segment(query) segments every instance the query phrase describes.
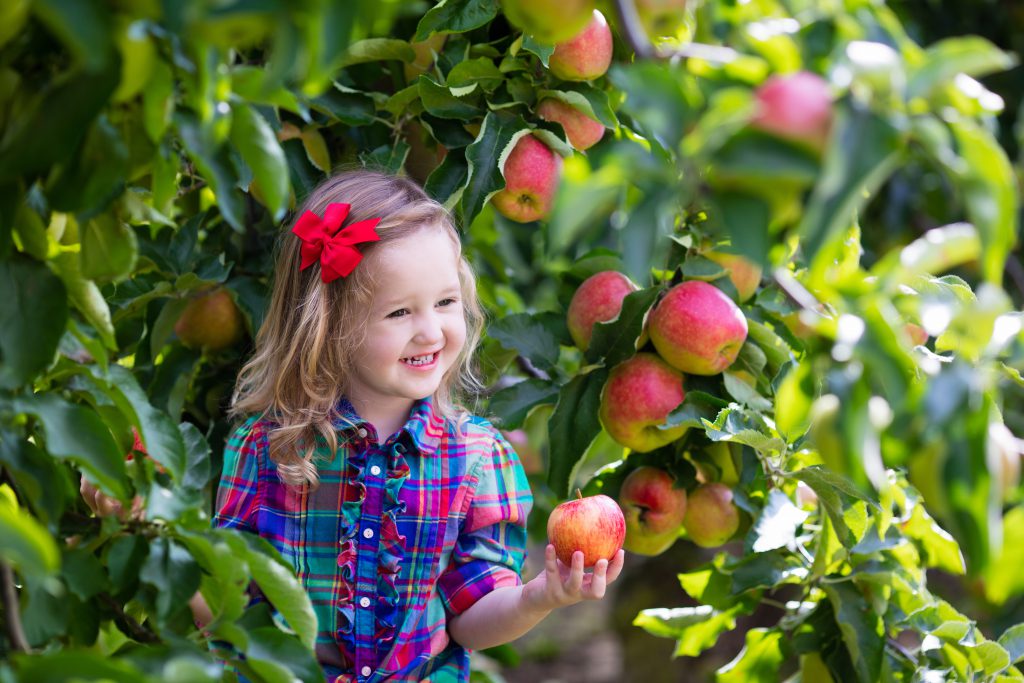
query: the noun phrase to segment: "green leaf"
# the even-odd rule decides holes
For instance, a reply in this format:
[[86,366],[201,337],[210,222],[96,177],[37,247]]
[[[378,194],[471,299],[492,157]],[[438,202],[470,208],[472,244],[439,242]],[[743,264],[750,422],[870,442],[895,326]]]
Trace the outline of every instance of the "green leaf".
[[773,219],[771,207],[764,199],[749,192],[726,190],[719,190],[711,196],[714,216],[724,230],[723,235],[727,236],[734,248],[735,252],[762,266],[767,264],[769,251],[772,245],[769,233],[769,227]]
[[907,98],[928,97],[936,88],[946,86],[959,74],[978,77],[991,73],[1010,69],[1018,62],[1012,55],[1001,50],[985,38],[977,36],[962,36],[941,40],[931,45],[924,51],[923,62],[915,68],[908,81],[907,88]]
[[151,585],[156,589],[156,604],[158,616],[165,622],[176,612],[187,608],[187,603],[200,585],[200,568],[186,548],[173,539],[161,536],[151,541],[149,554],[142,566],[140,577],[142,581]]
[[286,671],[285,681],[298,680],[304,683],[321,683],[324,679],[323,672],[309,646],[275,627],[267,626],[248,630],[249,642],[246,651],[246,663],[262,674],[265,670],[264,664],[271,664],[273,669],[282,668]]
[[792,365],[779,384],[774,397],[774,415],[777,429],[789,442],[793,442],[807,431],[810,423],[810,412],[812,404],[818,393],[810,364],[805,362]]
[[12,564],[21,574],[40,575],[50,575],[56,572],[60,566],[60,552],[54,539],[46,528],[28,512],[18,507],[12,490],[5,484],[0,486],[0,557],[3,561]]
[[559,90],[542,90],[536,94],[538,102],[547,98],[553,98],[561,101],[577,109],[587,116],[598,121],[609,128],[617,128],[618,120],[610,104],[607,92],[586,84],[572,84],[562,83]]
[[500,424],[503,429],[513,429],[520,426],[533,408],[539,405],[556,403],[559,392],[559,387],[551,382],[532,378],[507,387],[496,393],[491,399],[489,405],[489,410],[500,419]]
[[491,21],[497,14],[499,4],[498,0],[443,0],[425,14],[419,22],[413,41],[424,41],[433,33],[459,33],[466,32],[484,25]]
[[601,393],[608,374],[606,369],[600,368],[584,374],[577,375],[561,388],[558,402],[548,423],[550,463],[547,483],[560,498],[568,496],[574,472],[590,444],[601,430],[598,414]]
[[115,198],[123,193],[128,167],[128,150],[119,132],[107,119],[106,115],[102,115],[90,126],[83,143],[75,152],[69,162],[60,165],[47,181],[46,194],[52,208],[59,211],[79,214],[82,219],[88,218],[104,208]]
[[802,238],[801,245],[806,256],[810,261],[828,241],[848,227],[854,219],[854,214],[881,185],[896,166],[902,146],[901,133],[894,125],[874,112],[864,109],[840,108],[834,121],[831,146],[819,179],[812,193],[799,227]]
[[426,75],[420,75],[418,82],[420,99],[426,111],[435,116],[446,119],[469,120],[477,117],[481,112],[480,108],[471,101],[476,98],[464,97],[457,97],[445,86],[439,84]]
[[468,178],[468,163],[463,152],[457,150],[449,152],[438,166],[431,173],[423,186],[427,194],[450,210],[461,198],[463,189]]
[[10,404],[16,412],[33,415],[41,422],[45,435],[45,449],[52,456],[73,461],[87,471],[104,492],[123,500],[127,492],[125,475],[124,456],[110,432],[100,417],[92,410],[80,405],[69,403],[55,393],[38,393],[33,395],[16,397]]
[[130,274],[135,267],[138,251],[136,234],[129,226],[110,214],[102,214],[87,223],[81,237],[81,274],[87,279],[105,281],[122,279]]
[[1024,506],[1018,505],[1009,510],[1003,518],[1003,543],[999,552],[985,571],[985,597],[994,604],[1003,604],[1014,596],[1024,593],[1024,573],[1020,569],[1024,564]]
[[522,34],[522,49],[527,51],[537,56],[546,69],[549,65],[549,60],[554,51],[555,46],[539,42],[531,34]]
[[626,99],[622,109],[632,116],[646,135],[654,138],[665,149],[676,149],[688,125],[692,122],[694,109],[690,104],[687,95],[683,90],[683,83],[690,81],[683,76],[681,67],[669,67],[649,61],[643,61],[628,65],[615,64],[609,72],[609,78],[615,86],[625,92]]
[[1016,229],[1019,201],[1014,171],[1010,161],[993,134],[979,125],[965,119],[950,123],[966,166],[961,175],[967,213],[980,234],[982,249],[982,269],[985,279],[995,284],[1001,283],[1007,256],[1016,243]]
[[1011,663],[1015,663],[1024,658],[1024,624],[1016,624],[1005,631],[998,637],[998,642],[1009,654]]
[[746,683],[750,681],[763,681],[776,680],[781,666],[785,658],[786,643],[781,632],[762,628],[755,628],[747,631],[744,648],[734,659],[716,672],[715,680],[719,683]]
[[14,388],[25,384],[44,371],[54,360],[58,345],[67,325],[68,315],[67,293],[64,284],[44,265],[27,258],[0,261],[0,288],[4,293],[0,301],[0,387]]
[[187,465],[184,475],[180,481],[183,487],[197,490],[201,490],[209,483],[211,470],[210,459],[211,449],[206,439],[197,427],[189,422],[180,422],[178,428],[184,443]]
[[245,209],[244,202],[237,188],[238,176],[225,145],[217,143],[212,137],[212,133],[203,126],[194,115],[179,110],[174,117],[180,138],[189,155],[218,199],[218,207],[225,220],[238,232],[243,232],[245,225]]
[[756,388],[750,384],[744,379],[732,372],[726,371],[722,375],[725,388],[729,395],[738,402],[754,410],[764,411],[768,411],[772,409],[772,403],[758,392]]
[[521,117],[502,112],[488,112],[484,118],[477,139],[466,148],[466,158],[468,162],[468,178],[461,200],[464,224],[470,224],[491,196],[506,187],[503,172],[504,163],[514,144],[521,135],[527,134],[528,126]]
[[820,466],[812,466],[784,475],[801,480],[813,489],[833,524],[838,537],[845,547],[852,548],[861,538],[849,527],[844,513],[851,500],[865,501],[877,508],[877,504],[869,498],[848,480],[840,475]]
[[415,58],[415,53],[410,45],[405,40],[384,38],[368,38],[351,44],[345,52],[338,67],[343,68],[356,64],[378,61],[398,60],[404,62],[412,62]]
[[410,150],[410,145],[404,140],[398,139],[392,144],[385,144],[367,153],[360,154],[360,159],[365,166],[381,169],[384,173],[396,174],[403,168]]
[[654,636],[674,639],[678,641],[673,657],[684,656],[698,656],[705,650],[713,647],[721,634],[735,628],[734,611],[720,612],[707,605],[693,607],[669,608],[655,608],[642,610],[633,621],[633,626],[638,626]]
[[114,329],[108,304],[96,283],[82,276],[80,268],[82,264],[78,254],[71,251],[66,251],[57,256],[52,262],[58,274],[63,281],[67,291],[68,298],[74,306],[97,332],[107,348],[114,351],[117,347]]
[[642,331],[649,310],[661,291],[661,287],[653,287],[629,293],[623,300],[619,315],[613,321],[599,322],[594,325],[592,338],[586,356],[592,362],[597,362],[603,358],[606,367],[613,367],[636,353],[636,342]]
[[770,589],[785,583],[797,583],[805,580],[810,572],[795,554],[776,551],[748,555],[733,568],[730,592],[734,597],[753,589]]
[[[748,189],[762,189],[766,197],[778,191],[780,184],[800,187],[808,186],[816,181],[821,171],[819,161],[812,152],[774,136],[753,130],[744,129],[729,140],[716,154],[713,175],[717,182],[740,183]],[[732,244],[742,246],[735,239]]]
[[267,541],[253,535],[240,532],[223,536],[236,554],[244,559],[248,564],[254,580],[268,600],[280,614],[306,647],[312,649],[316,640],[317,622],[308,594],[296,577],[292,568],[280,560],[280,556]]
[[918,503],[914,508],[909,520],[902,524],[903,533],[908,537],[917,540],[924,549],[925,567],[935,567],[954,575],[963,575],[966,569],[963,556],[956,541],[932,519],[922,504]]
[[777,489],[773,489],[769,492],[767,501],[748,537],[751,551],[758,553],[785,547],[795,548],[797,531],[809,516],[809,512],[796,507],[786,494]]
[[546,325],[543,317],[524,313],[516,313],[494,322],[488,328],[487,334],[500,342],[504,347],[516,350],[538,367],[547,370],[552,370],[558,362],[559,352],[558,336]]
[[77,490],[73,491],[69,475],[66,469],[36,445],[20,435],[5,431],[0,431],[0,463],[13,477],[19,489],[35,515],[44,522],[54,522],[60,519],[69,497],[78,495]]
[[259,186],[263,200],[274,221],[279,221],[283,216],[287,205],[290,188],[287,160],[274,132],[264,118],[250,105],[236,102],[232,107],[232,124],[230,136],[232,142],[252,171],[255,181]]
[[853,662],[858,680],[864,683],[873,683],[880,679],[885,641],[885,629],[882,619],[852,581],[845,580],[821,585],[831,603],[835,613],[835,618]]
[[112,683],[145,683],[152,680],[127,661],[119,658],[114,658],[107,654],[86,649],[73,649],[69,648],[49,653],[45,656],[31,655],[19,655],[13,658],[18,672],[18,680],[33,681],[46,681],[50,683],[72,683],[76,681],[108,681]]
[[80,599],[84,601],[89,599],[101,591],[108,590],[110,586],[107,573],[99,559],[91,552],[82,548],[66,548],[64,552],[62,574],[68,589]]
[[453,95],[462,96],[471,93],[478,87],[487,92],[491,92],[504,82],[505,78],[495,65],[492,60],[486,57],[482,57],[475,59],[467,59],[456,64],[448,74],[446,83]]
[[37,16],[64,42],[76,59],[86,71],[95,72],[105,69],[115,60],[115,42],[111,34],[111,18],[106,4],[92,0],[40,0],[33,3],[33,9]]

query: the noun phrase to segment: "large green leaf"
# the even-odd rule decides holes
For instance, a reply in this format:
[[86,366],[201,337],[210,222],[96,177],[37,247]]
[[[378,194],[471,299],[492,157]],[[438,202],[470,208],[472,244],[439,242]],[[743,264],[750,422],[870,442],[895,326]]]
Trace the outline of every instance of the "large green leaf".
[[60,165],[55,173],[48,179],[46,193],[52,208],[60,211],[78,213],[81,218],[86,218],[101,210],[123,192],[129,163],[129,153],[124,140],[105,115],[101,115],[90,128],[82,144],[68,163]]
[[157,591],[156,600],[157,614],[162,621],[171,618],[175,612],[187,608],[187,603],[199,587],[200,581],[200,568],[186,548],[175,540],[165,537],[157,537],[150,545],[150,552],[141,568],[140,579],[154,587]]
[[797,532],[810,513],[797,507],[786,494],[776,488],[769,492],[765,505],[747,538],[749,549],[756,553],[785,547],[795,547]]
[[192,114],[182,111],[177,111],[174,118],[178,132],[187,152],[218,199],[218,207],[225,220],[237,231],[243,232],[245,211],[244,201],[237,187],[238,177],[236,169],[225,145],[215,141],[211,131]]
[[557,363],[560,354],[558,336],[552,329],[552,316],[547,316],[518,313],[506,317],[491,324],[488,329],[488,335],[497,340],[507,348],[516,350],[540,368],[551,371]]
[[990,131],[975,123],[962,119],[951,123],[959,148],[959,152],[966,165],[961,174],[968,215],[980,234],[982,246],[982,271],[988,282],[1000,284],[1007,257],[1016,242],[1019,199],[1014,171],[1005,151]]
[[504,162],[518,137],[526,133],[528,126],[521,117],[502,112],[488,112],[484,119],[477,139],[466,148],[466,157],[468,164],[468,180],[462,195],[461,203],[464,223],[469,225],[490,197],[505,187],[503,172]]
[[55,393],[40,393],[29,396],[16,397],[10,404],[16,412],[35,416],[44,428],[46,452],[57,458],[73,460],[94,478],[104,492],[123,499],[127,492],[125,474],[124,456],[110,432],[97,413],[86,407],[68,402]]
[[851,224],[857,211],[885,180],[896,166],[901,150],[901,133],[891,122],[872,111],[858,107],[839,108],[834,124],[832,138],[821,175],[812,193],[799,227],[799,232],[803,238],[801,246],[807,258],[813,259],[823,245]]
[[418,81],[420,99],[426,111],[434,116],[444,119],[471,120],[481,114],[481,109],[476,105],[473,93],[465,93],[465,96],[456,96],[446,86],[438,84],[427,75],[421,75]]
[[23,385],[42,372],[53,362],[58,345],[67,325],[68,315],[67,293],[64,284],[44,265],[26,258],[0,261],[0,288],[4,293],[0,300],[0,387],[11,388]]
[[119,280],[129,275],[135,267],[138,254],[138,246],[135,232],[126,224],[110,214],[102,214],[87,223],[83,229],[80,255],[82,276],[90,280]]
[[521,426],[531,410],[538,405],[554,403],[558,396],[559,390],[556,384],[539,379],[533,378],[509,386],[496,393],[491,399],[489,405],[490,411],[500,418],[500,424],[503,429],[513,429]]
[[275,222],[282,218],[287,205],[290,187],[287,160],[274,132],[264,118],[251,106],[241,103],[235,103],[232,107],[232,117],[231,140],[252,171],[268,209]]
[[498,0],[443,0],[425,14],[419,22],[414,38],[415,42],[425,40],[433,33],[444,33],[465,32],[479,27],[489,22],[496,16],[499,4]]
[[116,57],[115,45],[111,35],[112,24],[108,6],[98,0],[39,0],[33,3],[33,10],[65,44],[85,70],[91,72],[101,71],[109,67]]
[[853,662],[858,680],[862,683],[873,683],[879,680],[881,670],[885,643],[885,631],[883,622],[862,593],[851,581],[845,580],[821,585],[829,599],[835,612],[835,618]]
[[718,611],[707,605],[693,607],[665,608],[655,608],[642,610],[633,621],[633,626],[638,626],[654,636],[672,638],[678,641],[674,655],[694,657],[714,646],[721,634],[735,628],[735,612],[731,610],[723,612]]
[[415,59],[415,53],[406,41],[397,39],[383,38],[368,38],[351,44],[346,50],[340,64],[342,68],[366,62],[396,60],[409,63]]
[[46,528],[30,514],[18,506],[12,491],[7,485],[1,485],[0,490],[0,559],[12,565],[21,573],[35,575],[49,575],[55,573],[60,566],[60,552],[54,539]]
[[907,97],[928,97],[936,88],[948,85],[960,73],[972,76],[981,76],[1011,68],[1017,63],[1013,56],[1001,50],[987,39],[979,36],[960,36],[939,41],[924,50],[924,61],[911,73],[907,86]]
[[824,508],[832,523],[840,540],[846,547],[851,548],[860,540],[860,535],[849,528],[844,512],[850,507],[851,502],[858,500],[877,505],[846,478],[824,467],[811,466],[787,475],[805,482],[817,495],[820,503]]
[[601,395],[608,374],[606,369],[600,368],[585,374],[579,374],[562,387],[556,407],[548,423],[550,454],[550,465],[548,475],[548,483],[559,498],[568,496],[574,472],[590,444],[601,430],[598,414]]
[[718,683],[745,683],[749,681],[764,681],[775,680],[786,655],[787,644],[780,631],[761,628],[754,628],[746,632],[745,645],[736,658],[717,671],[715,679]]

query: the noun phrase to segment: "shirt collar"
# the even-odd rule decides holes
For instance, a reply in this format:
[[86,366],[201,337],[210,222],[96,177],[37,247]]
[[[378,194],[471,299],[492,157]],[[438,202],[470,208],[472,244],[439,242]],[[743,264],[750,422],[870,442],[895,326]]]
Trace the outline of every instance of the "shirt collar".
[[[445,418],[437,412],[433,397],[428,397],[415,402],[411,411],[409,419],[402,428],[414,447],[424,454],[431,453],[437,450],[444,432]],[[359,415],[354,407],[344,396],[339,402],[336,411],[340,419],[335,421],[336,427],[343,430],[350,430],[357,429],[368,422]]]

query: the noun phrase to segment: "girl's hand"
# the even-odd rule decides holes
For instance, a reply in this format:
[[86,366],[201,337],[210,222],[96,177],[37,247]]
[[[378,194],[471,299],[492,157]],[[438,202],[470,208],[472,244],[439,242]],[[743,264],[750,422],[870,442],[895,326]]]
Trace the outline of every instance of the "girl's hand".
[[583,567],[584,554],[580,551],[573,552],[571,565],[567,566],[557,559],[553,545],[548,544],[545,550],[545,567],[543,571],[524,586],[523,599],[528,608],[539,611],[549,611],[556,608],[568,606],[584,600],[596,600],[604,597],[607,586],[616,580],[620,574],[624,563],[624,551],[620,549],[610,563],[604,559],[597,561],[592,573],[585,573]]
[[127,519],[138,521],[144,517],[144,502],[141,496],[134,496],[131,512],[126,514],[120,501],[103,493],[93,484],[83,476],[80,485],[80,492],[87,505],[95,515],[100,516],[116,515],[123,523]]

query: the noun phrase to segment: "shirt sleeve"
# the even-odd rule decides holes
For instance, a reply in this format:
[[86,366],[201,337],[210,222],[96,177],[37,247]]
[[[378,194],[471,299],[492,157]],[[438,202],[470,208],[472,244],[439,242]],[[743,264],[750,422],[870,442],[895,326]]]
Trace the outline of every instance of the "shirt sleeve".
[[532,504],[532,497],[525,473],[513,448],[498,431],[494,429],[494,444],[490,455],[480,458],[476,467],[476,486],[449,564],[438,580],[438,590],[449,615],[461,614],[483,596],[499,587],[520,585],[520,575],[526,552],[526,520]]
[[233,433],[226,444],[222,471],[217,492],[213,522],[214,527],[235,528],[256,533],[256,517],[260,501],[259,464],[266,442],[264,431],[254,416],[238,427]]

